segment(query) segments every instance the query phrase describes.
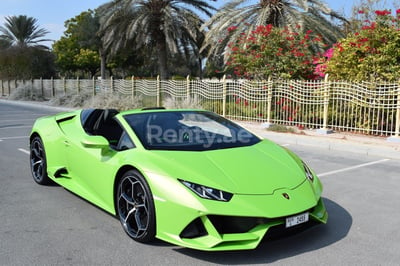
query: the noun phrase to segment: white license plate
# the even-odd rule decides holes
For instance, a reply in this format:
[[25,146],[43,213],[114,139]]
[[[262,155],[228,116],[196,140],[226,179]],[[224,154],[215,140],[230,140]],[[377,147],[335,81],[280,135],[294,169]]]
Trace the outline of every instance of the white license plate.
[[286,228],[290,227],[307,222],[309,219],[309,213],[307,212],[295,216],[289,217],[286,218]]

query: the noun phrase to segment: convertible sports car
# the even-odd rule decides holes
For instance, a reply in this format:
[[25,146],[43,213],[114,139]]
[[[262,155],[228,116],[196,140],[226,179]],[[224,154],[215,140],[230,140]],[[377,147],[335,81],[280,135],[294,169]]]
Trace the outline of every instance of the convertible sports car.
[[264,236],[277,229],[284,231],[319,223],[326,223],[328,216],[321,197],[322,186],[317,176],[300,158],[290,151],[268,140],[260,138],[234,123],[211,112],[200,110],[169,110],[162,108],[144,108],[144,109],[119,112],[113,109],[83,109],[40,118],[35,122],[30,137],[30,164],[34,181],[43,185],[55,182],[119,218],[123,228],[130,237],[139,242],[148,242],[156,238],[181,246],[202,250],[235,250],[256,248]]

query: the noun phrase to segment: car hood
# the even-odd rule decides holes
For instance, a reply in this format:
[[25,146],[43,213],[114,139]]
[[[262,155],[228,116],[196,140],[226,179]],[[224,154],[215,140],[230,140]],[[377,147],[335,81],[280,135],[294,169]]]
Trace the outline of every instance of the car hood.
[[252,146],[206,151],[147,151],[152,154],[153,167],[146,169],[151,172],[157,169],[161,174],[229,192],[237,194],[273,194],[275,190],[286,188],[287,189],[292,189],[304,182],[305,176],[301,166],[285,149],[270,141],[266,140],[262,141]]

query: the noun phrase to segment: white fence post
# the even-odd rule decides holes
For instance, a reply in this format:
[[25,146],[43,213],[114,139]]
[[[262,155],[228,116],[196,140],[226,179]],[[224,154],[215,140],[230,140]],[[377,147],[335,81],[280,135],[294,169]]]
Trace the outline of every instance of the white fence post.
[[329,97],[330,83],[328,79],[328,74],[326,74],[324,80],[324,101],[323,120],[323,124],[322,128],[319,129],[318,128],[317,133],[322,134],[329,134],[334,132],[332,130],[327,128],[328,121],[329,103]]
[[96,89],[95,76],[92,77],[92,82],[93,96],[97,95],[96,94]]
[[135,80],[133,74],[131,77],[131,95],[132,103],[134,103],[135,89]]
[[156,98],[157,96],[156,101],[157,107],[161,106],[161,90],[160,77],[161,76],[157,75],[157,85],[156,83],[157,89],[157,94]]
[[400,142],[400,136],[399,138],[400,130],[400,81],[398,81],[397,92],[397,98],[396,119],[395,128],[395,132],[394,136],[387,138],[388,141],[393,142]]
[[43,98],[44,96],[44,91],[43,80],[41,76],[40,78],[40,84],[41,94]]
[[30,90],[30,96],[32,100],[33,94],[33,90],[34,92],[33,88],[33,84],[32,82],[32,87],[31,85],[29,92]]
[[78,75],[77,77],[77,93],[79,96],[80,92],[80,80]]
[[272,95],[273,83],[272,79],[269,75],[267,83],[267,122],[262,125],[264,128],[268,128],[272,125],[271,120],[272,101],[273,93]]
[[222,80],[223,84],[223,101],[222,108],[223,108],[222,112],[222,116],[225,117],[226,115],[226,104],[227,88],[226,79],[226,75],[224,75]]
[[191,76],[187,75],[186,82],[186,88],[187,100],[190,100],[190,77]]
[[397,89],[397,105],[396,118],[395,135],[397,137],[399,137],[400,131],[400,82],[398,82],[399,86]]
[[52,76],[51,79],[51,95],[53,99],[55,96],[55,95],[54,80]]
[[66,80],[64,76],[62,80],[63,80],[63,87],[64,95],[66,95],[66,89],[67,91],[66,86]]
[[110,78],[110,92],[114,92],[113,77],[112,75]]

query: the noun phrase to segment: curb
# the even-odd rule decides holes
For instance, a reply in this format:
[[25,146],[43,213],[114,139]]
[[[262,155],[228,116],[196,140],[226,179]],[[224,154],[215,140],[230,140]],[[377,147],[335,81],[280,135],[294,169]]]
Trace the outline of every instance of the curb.
[[24,101],[17,101],[2,99],[0,97],[0,103],[6,103],[12,105],[22,106],[26,106],[39,109],[43,109],[54,110],[62,112],[66,111],[70,111],[78,109],[78,108],[65,107],[53,106],[49,105],[48,102],[44,102]]
[[263,128],[261,124],[242,122],[238,122],[239,124],[260,136],[261,137],[269,139],[282,145],[288,144],[308,146],[320,149],[325,149],[335,151],[341,151],[373,156],[377,156],[392,159],[396,159],[400,160],[400,142],[391,142],[384,138],[359,135],[348,133],[334,133],[326,135],[318,134],[316,130],[307,130],[301,131],[301,134],[291,133],[282,133],[270,131]]

